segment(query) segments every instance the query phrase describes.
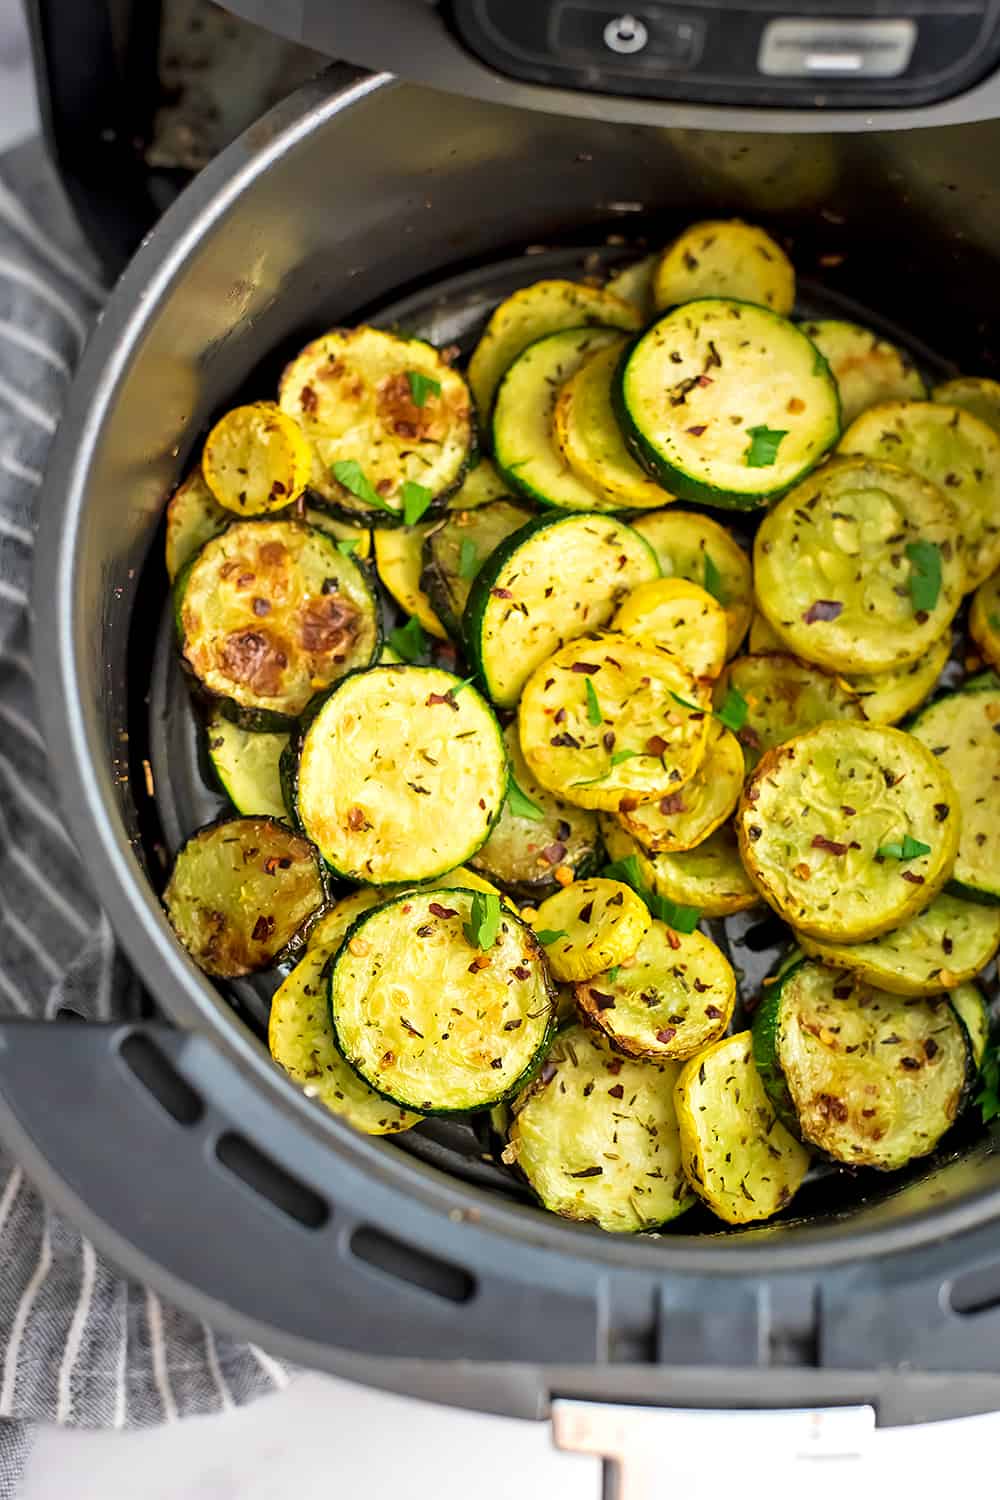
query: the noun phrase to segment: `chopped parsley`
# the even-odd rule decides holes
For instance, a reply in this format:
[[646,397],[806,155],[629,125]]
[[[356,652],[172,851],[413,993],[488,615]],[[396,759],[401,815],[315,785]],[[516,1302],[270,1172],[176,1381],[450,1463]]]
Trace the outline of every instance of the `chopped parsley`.
[[359,539],[344,539],[336,541],[337,551],[344,555],[350,555],[356,550],[359,545]]
[[486,951],[495,944],[499,929],[501,913],[500,895],[496,893],[475,891],[472,896],[470,920],[463,925],[463,933],[470,944]]
[[995,631],[1000,631],[1000,616],[996,613],[991,613],[988,617],[989,627]]
[[982,1123],[986,1124],[1000,1114],[1000,1048],[994,1044],[987,1047],[982,1063],[980,1073],[981,1088],[975,1099],[975,1104],[980,1108]]
[[613,753],[611,757],[611,766],[615,767],[631,759],[641,755],[641,752],[629,749],[623,749]]
[[417,370],[407,370],[406,375],[414,405],[419,408],[423,408],[429,395],[441,396],[441,383]]
[[419,621],[411,617],[406,624],[391,631],[388,636],[388,643],[391,649],[405,662],[412,664],[429,651],[427,637]]
[[523,792],[512,774],[509,779],[507,795],[507,805],[512,815],[529,819],[533,821],[542,821],[545,815],[542,809]]
[[755,468],[772,466],[776,461],[779,447],[784,437],[788,435],[787,430],[770,429],[765,425],[760,425],[747,429],[751,441],[744,454],[746,466]]
[[681,706],[695,713],[704,714],[704,710],[697,704],[690,702],[680,695],[670,690],[670,697]]
[[593,726],[598,726],[604,721],[598,698],[591,679],[587,677],[585,681],[589,723]]
[[882,858],[891,858],[900,861],[908,861],[928,854],[932,851],[930,846],[914,838],[910,834],[905,834],[902,842],[889,842],[879,847],[876,854]]
[[931,612],[937,604],[940,592],[942,579],[941,552],[937,544],[923,539],[907,544],[905,552],[911,563],[909,590],[914,612]]
[[565,930],[537,929],[534,934],[539,943],[543,946],[547,946],[559,939],[567,935]]
[[403,484],[401,490],[404,523],[408,526],[414,525],[418,523],[432,503],[433,495],[429,489],[414,481],[407,480]]
[[723,606],[726,602],[722,576],[708,551],[704,555],[704,572],[703,585],[706,591],[714,597]]
[[720,708],[715,711],[715,718],[726,728],[737,734],[745,725],[748,715],[748,702],[738,689],[730,687]]
[[479,569],[479,556],[477,544],[469,538],[464,538],[461,543],[458,568],[459,576],[467,581],[475,577]]
[[662,897],[648,887],[643,877],[637,856],[633,854],[607,865],[601,873],[604,878],[616,880],[628,885],[643,899],[653,916],[678,933],[689,934],[694,931],[701,917],[700,909],[681,905]]
[[398,512],[379,495],[368,479],[357,460],[338,460],[332,466],[331,471],[337,482],[354,495],[369,505],[397,516]]
[[618,978],[619,970],[619,966],[617,964],[607,971],[606,977],[609,983],[614,984]]

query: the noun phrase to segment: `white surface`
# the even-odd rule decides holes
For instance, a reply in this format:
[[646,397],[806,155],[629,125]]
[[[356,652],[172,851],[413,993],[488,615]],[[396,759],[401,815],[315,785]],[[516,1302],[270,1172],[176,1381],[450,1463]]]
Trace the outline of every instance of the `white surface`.
[[[600,1474],[596,1459],[553,1452],[547,1425],[456,1412],[355,1387],[342,1381],[311,1375],[298,1378],[288,1390],[239,1411],[143,1432],[115,1433],[44,1429],[29,1461],[22,1500],[310,1500],[554,1500],[600,1500]],[[930,1426],[876,1432],[864,1457],[785,1464],[778,1443],[764,1460],[739,1443],[724,1420],[695,1447],[672,1442],[668,1424],[664,1426],[662,1483],[656,1494],[669,1500],[818,1500],[880,1500],[905,1495],[906,1500],[941,1500],[955,1485],[965,1491],[994,1472],[1000,1441],[1000,1415]]]

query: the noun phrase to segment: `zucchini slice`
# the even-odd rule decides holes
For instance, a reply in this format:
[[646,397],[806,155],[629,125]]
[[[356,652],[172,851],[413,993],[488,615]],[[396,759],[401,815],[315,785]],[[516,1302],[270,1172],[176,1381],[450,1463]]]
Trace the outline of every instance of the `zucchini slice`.
[[633,330],[641,326],[641,315],[635,306],[608,291],[565,280],[553,279],[536,282],[515,292],[495,309],[469,362],[468,379],[480,415],[485,420],[490,414],[495,394],[503,376],[528,345],[545,336],[562,330],[596,326]]
[[486,561],[503,541],[533,519],[533,512],[521,504],[508,500],[498,500],[469,510],[453,512],[426,530],[423,544],[420,586],[447,632],[456,640],[461,639],[461,621],[474,579]]
[[989,1009],[978,985],[966,982],[950,992],[949,999],[965,1029],[976,1069],[981,1067],[989,1040],[990,1026]]
[[382,903],[385,898],[381,891],[369,887],[361,887],[345,896],[319,918],[311,928],[307,939],[307,952],[319,948],[325,950],[325,956],[329,957],[339,950],[347,931],[361,914]]
[[239,814],[251,817],[263,817],[284,821],[287,815],[281,784],[280,759],[289,742],[289,732],[249,732],[216,708],[207,723],[207,747],[214,771],[223,790]]
[[478,452],[470,456],[470,464],[459,486],[449,496],[446,503],[446,510],[469,510],[497,500],[510,498],[507,486],[500,476],[491,460]]
[[379,577],[385,588],[407,614],[416,619],[427,632],[439,639],[446,639],[448,634],[422,585],[421,569],[424,543],[434,523],[377,530],[374,539],[375,560]]
[[813,665],[781,651],[738,657],[730,663],[716,690],[717,701],[724,701],[729,690],[738,692],[746,704],[746,719],[737,736],[744,752],[747,769],[753,769],[763,753],[823,722],[834,719],[859,721],[865,718],[860,702],[841,680]]
[[533,920],[535,931],[554,934],[546,944],[545,950],[554,979],[563,982],[587,980],[632,957],[649,929],[651,919],[645,902],[628,886],[615,880],[594,878],[576,882],[558,891],[541,903]]
[[466,643],[491,699],[501,707],[514,707],[531,672],[564,643],[606,624],[624,597],[639,584],[659,575],[652,547],[631,528],[611,518],[594,515],[576,515],[535,521],[503,542],[477,575],[462,620]]
[[[864,675],[894,670],[922,658],[947,630],[959,606],[965,582],[956,511],[938,488],[914,474],[881,461],[855,459],[833,462],[778,503],[759,526],[754,547],[756,604],[790,651],[831,671]],[[932,604],[921,587],[925,558],[940,570],[940,586]]]
[[967,411],[933,402],[894,401],[871,408],[854,421],[842,437],[839,451],[897,464],[917,474],[943,491],[957,512],[959,546],[966,570],[966,589],[974,588],[1000,566],[1000,435]]
[[976,589],[969,613],[969,632],[985,659],[994,667],[1000,667],[1000,569]]
[[1000,708],[1000,681],[990,672],[968,681],[963,688],[932,703],[909,724],[910,733],[932,753],[955,787],[960,808],[960,834],[950,888],[958,894],[989,903],[1000,903]]
[[224,533],[206,544],[176,585],[178,622],[184,660],[206,692],[254,715],[266,714],[271,722],[246,727],[275,727],[302,714],[318,695],[347,674],[374,661],[382,641],[377,601],[366,573],[326,535],[309,526],[291,520],[234,522]]
[[337,947],[311,942],[306,953],[272,996],[267,1040],[272,1058],[308,1094],[362,1133],[373,1135],[395,1134],[419,1123],[421,1117],[385,1100],[382,1096],[369,1089],[339,1053],[334,1040],[328,998],[327,966]]
[[616,409],[630,447],[671,492],[684,499],[728,508],[753,509],[786,492],[805,477],[835,444],[840,434],[839,398],[828,366],[809,339],[793,324],[762,307],[746,302],[708,298],[685,303],[663,317],[635,341],[621,364],[615,388]]
[[677,577],[656,579],[640,586],[627,597],[612,621],[612,629],[675,656],[695,679],[709,682],[718,677],[725,665],[727,649],[727,620],[722,606],[701,585]]
[[[950,656],[952,643],[950,629],[930,646],[926,654],[906,666],[874,674],[838,674],[842,682],[860,702],[865,718],[872,722],[890,725],[896,724],[920,706],[934,688]],[[748,642],[750,654],[785,653],[785,645],[764,616],[758,610],[751,624]]]
[[613,380],[627,339],[623,337],[587,357],[579,369],[564,384],[555,404],[553,418],[556,446],[565,462],[585,485],[614,500],[620,507],[651,508],[663,506],[671,497],[637,463],[627,449],[614,413],[611,394]]
[[944,765],[917,739],[896,729],[867,723],[828,721],[767,752],[746,785],[736,819],[741,855],[748,873],[766,900],[794,927],[809,936],[837,943],[859,943],[890,931],[927,907],[952,873],[959,837],[960,814],[956,789]]
[[469,859],[486,840],[506,796],[508,771],[502,736],[495,717],[478,692],[449,673],[433,667],[383,666],[349,677],[329,696],[303,735],[297,775],[297,809],[300,822],[331,867],[345,878],[374,885],[430,881]]
[[708,732],[705,756],[696,773],[681,790],[673,792],[656,802],[650,802],[619,812],[617,816],[623,827],[650,852],[681,852],[694,848],[712,834],[733,812],[739,799],[745,776],[744,755],[737,737],[716,721],[711,720]]
[[496,465],[512,491],[549,508],[588,512],[621,510],[624,503],[617,491],[584,480],[570,468],[556,441],[555,410],[561,388],[584,364],[592,354],[618,342],[614,331],[602,328],[573,328],[547,335],[527,347],[510,366],[497,391],[492,422],[492,438]]
[[606,289],[619,298],[633,305],[638,309],[643,326],[654,318],[656,310],[653,293],[654,274],[660,258],[659,254],[653,253],[620,269],[615,267],[610,273]]
[[[222,533],[233,521],[232,514],[219,505],[206,484],[199,466],[193,469],[173,494],[167,505],[165,559],[169,579],[172,584],[182,569],[202,548],[206,543]],[[345,545],[340,550],[361,559],[367,558],[371,549],[371,535],[369,531],[338,520],[325,512],[306,506],[304,516],[306,523],[330,535],[334,541]]]
[[379,527],[401,522],[407,485],[418,485],[441,505],[462,478],[475,443],[470,393],[465,381],[430,344],[365,326],[354,329],[331,331],[306,346],[282,374],[279,396],[280,408],[302,428],[314,451],[311,488],[320,499],[349,518]]
[[909,355],[871,330],[851,322],[833,319],[800,323],[802,330],[812,341],[826,360],[837,384],[841,403],[842,423],[845,427],[864,411],[884,401],[922,399],[928,394],[924,381]]
[[742,1225],[768,1219],[788,1205],[802,1183],[810,1163],[809,1154],[777,1118],[754,1061],[751,1032],[746,1031],[720,1040],[685,1066],[674,1089],[685,1175],[698,1195],[717,1216],[729,1224]]
[[493,933],[486,934],[476,910],[481,894],[456,888],[407,893],[358,917],[331,965],[329,995],[337,1046],[368,1086],[405,1108],[435,1115],[491,1108],[513,1094],[541,1061],[550,1039],[555,1000],[541,948],[529,927],[497,901]]
[[795,299],[795,278],[792,264],[780,246],[762,229],[739,220],[721,221],[710,220],[692,224],[661,254],[653,276],[653,296],[658,310],[706,297],[727,297],[762,305],[784,316],[791,312]]
[[724,1034],[729,1024],[736,1000],[736,981],[731,965],[718,947],[698,930],[685,934],[676,932],[659,921],[653,921],[634,953],[627,955],[606,973],[599,973],[576,986],[576,1003],[585,1022],[603,1032],[613,1049],[632,1058],[657,1062],[688,1059]]
[[310,447],[299,425],[272,402],[263,401],[229,410],[213,427],[205,442],[201,464],[207,487],[224,510],[245,517],[273,513],[286,508],[302,494],[310,480],[313,459]]
[[694,1201],[683,1173],[673,1090],[680,1069],[677,1063],[638,1063],[614,1055],[598,1037],[577,1024],[560,1030],[537,1080],[516,1100],[505,1159],[515,1161],[544,1207],[568,1219],[597,1224],[608,1232],[633,1233],[656,1228],[683,1213]]
[[949,990],[974,977],[991,961],[1000,946],[1000,908],[971,902],[943,891],[929,906],[893,930],[868,942],[849,945],[831,943],[796,934],[801,950],[836,968],[848,970],[867,982],[893,993],[908,995],[927,995]]
[[210,825],[194,834],[179,850],[163,899],[173,930],[195,962],[205,973],[220,978],[236,978],[271,966],[303,940],[305,927],[324,904],[325,892],[318,853],[309,841],[272,818],[236,818]]
[[233,517],[218,504],[205,482],[200,463],[190,472],[170,497],[166,510],[165,562],[169,579],[172,584],[182,569],[209,541],[226,529]]
[[678,853],[649,853],[613,818],[602,814],[600,824],[607,851],[613,862],[635,856],[643,881],[663,899],[698,910],[703,918],[723,918],[759,904],[760,895],[747,874],[739,854],[736,836],[731,823],[725,823],[693,849]]
[[759,1070],[778,1111],[805,1141],[833,1159],[854,1166],[892,1170],[929,1153],[957,1118],[975,1073],[965,1029],[946,997],[919,998],[895,996],[818,962],[808,960],[788,968],[765,995],[753,1022],[754,1055]]
[[1000,382],[986,378],[960,376],[935,387],[932,392],[931,400],[953,407],[957,407],[967,411],[1000,434]]
[[573,641],[538,666],[523,690],[518,719],[521,750],[541,785],[579,806],[614,810],[667,796],[692,778],[705,755],[709,717],[707,696],[676,658],[613,633]]
[[735,655],[746,633],[753,609],[753,587],[750,558],[726,529],[710,517],[672,508],[636,517],[633,526],[654,550],[663,576],[687,579],[704,587],[723,607],[727,620],[727,656]]
[[512,777],[507,799],[496,825],[471,862],[473,867],[522,900],[534,900],[556,889],[556,872],[563,872],[558,878],[578,878],[588,873],[596,862],[599,835],[596,814],[559,799],[537,782],[521,752],[516,723],[512,723],[502,732]]

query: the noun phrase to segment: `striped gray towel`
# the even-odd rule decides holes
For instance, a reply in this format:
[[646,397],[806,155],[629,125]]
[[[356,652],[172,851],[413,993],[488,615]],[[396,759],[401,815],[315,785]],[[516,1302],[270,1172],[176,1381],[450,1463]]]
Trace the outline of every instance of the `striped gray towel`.
[[[35,513],[45,460],[71,374],[105,295],[40,148],[35,142],[6,156],[0,171],[0,1013],[54,1019],[62,1010],[96,1021],[137,1013],[137,983],[117,954],[107,918],[96,905],[57,811],[36,716],[28,641],[28,595]],[[286,1369],[261,1350],[217,1336],[203,1323],[164,1304],[152,1290],[130,1282],[97,1254],[90,1242],[42,1201],[20,1168],[0,1155],[0,1500],[17,1495],[31,1424],[46,1422],[115,1427],[171,1422],[185,1415],[225,1410],[287,1383]]]

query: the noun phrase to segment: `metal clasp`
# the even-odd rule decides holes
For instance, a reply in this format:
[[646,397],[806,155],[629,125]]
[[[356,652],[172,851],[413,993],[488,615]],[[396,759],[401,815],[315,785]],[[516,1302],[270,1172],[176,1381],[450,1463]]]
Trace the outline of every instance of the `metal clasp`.
[[704,1455],[706,1467],[711,1466],[713,1452],[731,1473],[735,1454],[741,1463],[759,1459],[809,1462],[826,1459],[860,1459],[865,1454],[875,1427],[875,1412],[871,1405],[792,1409],[712,1410],[620,1405],[610,1403],[557,1400],[552,1403],[553,1440],[558,1449],[598,1456],[604,1461],[604,1500],[661,1500],[672,1486],[670,1452],[697,1452]]

